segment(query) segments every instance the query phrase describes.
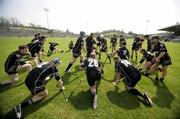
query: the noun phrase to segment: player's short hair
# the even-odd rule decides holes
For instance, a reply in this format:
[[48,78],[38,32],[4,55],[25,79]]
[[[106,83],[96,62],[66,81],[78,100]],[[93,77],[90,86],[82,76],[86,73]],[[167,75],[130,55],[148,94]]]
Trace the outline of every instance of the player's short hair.
[[30,48],[26,45],[20,45],[19,48],[19,50],[27,48]]

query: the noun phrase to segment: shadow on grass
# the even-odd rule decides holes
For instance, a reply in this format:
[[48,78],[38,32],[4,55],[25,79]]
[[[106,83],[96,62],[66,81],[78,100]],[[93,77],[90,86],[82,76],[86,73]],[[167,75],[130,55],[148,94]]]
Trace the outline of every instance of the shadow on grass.
[[0,93],[4,92],[4,91],[18,87],[24,84],[24,81],[20,82],[14,83],[13,84],[5,85],[0,87]]
[[[53,95],[53,96],[48,99],[43,101],[36,104],[31,105],[26,108],[23,110],[23,115],[22,113],[23,117],[24,118],[33,113],[37,111],[42,107],[46,105],[50,102],[57,96],[62,92],[57,92],[57,93]],[[14,108],[6,114],[4,118],[5,119],[15,119],[16,117],[16,115],[14,111]],[[29,95],[28,97],[24,100],[28,99]],[[22,103],[24,101],[23,99]]]
[[92,103],[93,99],[92,101],[92,96],[90,94],[89,90],[85,91],[82,91],[80,92],[76,95],[75,96],[71,95],[70,94],[69,101],[72,105],[73,106],[77,109],[80,110],[85,110],[91,107]]
[[171,108],[171,104],[174,99],[175,101],[175,96],[171,93],[169,89],[164,82],[157,81],[151,77],[146,77],[151,80],[156,87],[157,89],[156,93],[156,97],[153,97],[152,99],[153,103],[154,103],[158,106],[164,108],[169,108],[169,109]]
[[[75,68],[75,71],[71,72],[70,74],[66,74],[66,73],[62,75],[62,80],[63,80],[65,85],[72,83],[74,81],[79,78],[79,76],[75,76],[77,72],[82,71],[82,69],[80,69],[79,65],[77,65],[73,68]],[[75,77],[73,80],[69,81],[72,76]]]
[[115,91],[108,91],[106,94],[109,99],[109,100],[111,103],[116,105],[122,108],[128,109],[133,110],[131,109],[135,109],[139,107],[140,107],[140,102],[138,97],[134,96],[126,91],[118,92],[117,88]]
[[156,97],[153,97],[152,101],[158,106],[163,108],[167,108],[171,109],[171,104],[173,101],[174,99],[175,101],[175,96],[171,93],[167,86],[162,82],[156,82],[158,81],[154,82],[154,86],[155,85],[157,89],[156,93]]

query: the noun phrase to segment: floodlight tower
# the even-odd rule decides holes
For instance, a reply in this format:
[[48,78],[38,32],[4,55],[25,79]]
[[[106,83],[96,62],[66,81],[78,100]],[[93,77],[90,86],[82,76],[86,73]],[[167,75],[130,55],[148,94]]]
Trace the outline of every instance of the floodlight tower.
[[49,22],[48,15],[49,9],[46,8],[42,9],[46,12],[47,24],[48,30],[49,28]]
[[149,24],[150,20],[148,20],[147,19],[146,24],[145,34],[147,34],[149,26]]

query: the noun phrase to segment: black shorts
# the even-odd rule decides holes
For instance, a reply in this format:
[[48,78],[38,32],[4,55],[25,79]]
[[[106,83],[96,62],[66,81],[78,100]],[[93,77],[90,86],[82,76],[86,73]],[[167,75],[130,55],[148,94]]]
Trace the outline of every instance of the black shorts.
[[101,46],[101,43],[97,43],[97,46]]
[[25,83],[27,87],[31,93],[32,95],[36,95],[36,94],[45,90],[46,89],[44,85],[43,84],[38,86],[35,86],[35,84],[29,83],[26,81]]
[[169,59],[164,60],[160,60],[160,64],[163,66],[167,66],[172,64],[170,57]]
[[96,81],[100,80],[101,78],[101,73],[86,73],[87,77],[87,79],[89,86],[94,86]]
[[132,50],[139,50],[140,46],[136,43],[133,43],[132,48]]
[[78,53],[74,52],[73,51],[73,56],[74,58],[78,58],[81,54],[81,52],[76,52]]
[[130,87],[135,87],[135,86],[139,81],[141,78],[141,76],[140,72],[134,72],[131,76],[127,77],[126,77],[124,81],[127,86]]

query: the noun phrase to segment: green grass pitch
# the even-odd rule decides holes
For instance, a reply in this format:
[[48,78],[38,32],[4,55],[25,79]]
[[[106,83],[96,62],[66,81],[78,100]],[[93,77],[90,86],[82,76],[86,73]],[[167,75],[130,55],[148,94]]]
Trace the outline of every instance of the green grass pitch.
[[[142,103],[135,97],[125,91],[124,84],[122,83],[119,84],[119,90],[117,90],[112,86],[112,82],[114,74],[114,65],[108,64],[105,65],[104,74],[105,79],[102,80],[98,91],[98,106],[96,110],[92,109],[90,96],[88,92],[88,85],[86,79],[86,77],[80,82],[82,76],[82,72],[79,67],[79,58],[76,62],[71,69],[72,74],[68,75],[64,73],[65,69],[69,62],[73,58],[71,52],[66,52],[68,49],[68,44],[72,39],[75,43],[76,38],[48,38],[45,44],[45,51],[47,52],[50,41],[56,41],[61,45],[57,46],[59,49],[63,49],[66,51],[63,53],[59,53],[53,54],[50,58],[43,56],[43,61],[48,61],[53,58],[57,57],[62,60],[62,64],[58,66],[61,76],[63,80],[66,88],[65,92],[70,101],[66,102],[56,86],[56,81],[53,79],[48,82],[47,86],[46,86],[49,92],[49,96],[41,102],[30,106],[26,108],[23,112],[24,117],[27,119],[94,119],[149,119],[171,119],[180,118],[180,51],[180,44],[178,43],[167,42],[165,43],[169,53],[172,58],[173,65],[170,66],[168,70],[168,75],[164,82],[165,86],[160,85],[156,85],[153,83],[154,77],[153,75],[149,78],[142,76],[140,81],[136,87],[142,92],[146,92],[151,98],[154,104],[153,107],[149,107]],[[24,81],[28,73],[21,73],[19,76],[20,81],[17,84],[7,88],[0,88],[0,114],[2,119],[6,114],[13,115],[12,110],[15,105],[20,103],[28,97],[30,93],[25,86]],[[19,44],[27,44],[33,38],[29,37],[24,37],[20,38],[16,37],[0,37],[0,81],[9,79],[8,75],[4,71],[4,64],[7,57],[11,52],[17,50]],[[128,49],[130,50],[132,40],[128,40]],[[103,55],[102,62],[107,56]],[[142,47],[146,47],[146,43],[144,43]]]

